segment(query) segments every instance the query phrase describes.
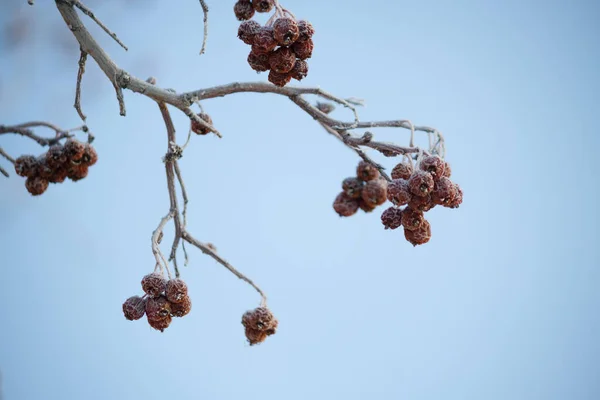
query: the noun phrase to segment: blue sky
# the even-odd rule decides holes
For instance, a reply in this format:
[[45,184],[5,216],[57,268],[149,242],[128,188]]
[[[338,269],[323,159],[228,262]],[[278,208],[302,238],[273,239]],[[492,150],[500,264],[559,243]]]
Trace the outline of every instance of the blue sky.
[[[315,50],[304,86],[318,86],[339,96],[364,98],[368,105],[360,111],[362,120],[402,118],[441,129],[447,140],[447,159],[466,196],[459,210],[435,209],[428,214],[434,236],[429,244],[413,249],[398,231],[384,231],[378,213],[339,219],[330,207],[343,178],[352,175],[358,159],[287,99],[272,95],[240,94],[203,102],[224,138],[195,136],[181,163],[190,196],[189,229],[199,240],[214,242],[220,253],[267,291],[270,307],[280,321],[278,333],[261,346],[249,347],[244,341],[240,315],[259,304],[257,293],[213,261],[192,248],[190,265],[181,272],[190,287],[194,310],[161,335],[142,321],[127,322],[120,313],[122,300],[141,291],[139,280],[154,267],[149,236],[169,207],[162,162],[167,139],[157,106],[142,96],[125,92],[128,117],[120,117],[111,85],[91,61],[83,83],[83,104],[100,158],[84,181],[53,186],[39,199],[29,196],[20,177],[0,180],[0,246],[2,261],[0,368],[5,399],[154,399],[165,398],[330,399],[595,399],[599,398],[600,271],[597,154],[600,143],[594,127],[600,111],[599,5],[594,2],[472,1],[373,2],[332,0],[324,3],[289,1],[283,5],[315,25]],[[127,54],[94,27],[90,28],[118,64],[140,78],[155,76],[160,85],[183,91],[237,81],[267,80],[246,66],[247,47],[235,37],[238,24],[232,13],[233,2],[210,2],[210,35],[206,55],[198,56],[202,38],[202,13],[196,1],[179,4],[95,2],[89,4],[131,49]],[[0,27],[29,26],[21,46],[12,46],[5,28],[0,32],[0,124],[46,119],[67,128],[80,124],[72,105],[79,49],[51,2],[38,1],[36,6],[1,4]],[[2,136],[0,145],[13,155],[42,150],[22,138]],[[374,130],[377,139],[408,143],[406,130]],[[185,116],[174,113],[180,139],[188,131]],[[350,120],[351,114],[338,109],[333,116]]]

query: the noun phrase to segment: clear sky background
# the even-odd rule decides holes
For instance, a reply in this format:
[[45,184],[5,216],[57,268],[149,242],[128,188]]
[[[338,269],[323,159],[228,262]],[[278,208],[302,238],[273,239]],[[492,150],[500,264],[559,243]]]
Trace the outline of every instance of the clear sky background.
[[[464,203],[457,211],[438,207],[427,214],[434,233],[430,243],[413,249],[400,231],[384,231],[377,212],[340,220],[330,207],[343,179],[353,174],[358,158],[288,100],[274,95],[240,94],[203,102],[224,138],[195,137],[181,162],[190,196],[189,230],[201,240],[213,242],[221,254],[265,289],[280,324],[278,333],[259,346],[247,346],[240,321],[242,313],[259,305],[257,293],[193,247],[190,264],[182,273],[190,288],[194,310],[161,334],[142,321],[126,322],[120,309],[124,298],[141,293],[139,282],[154,266],[149,237],[169,208],[163,164],[167,136],[157,106],[146,98],[126,91],[127,118],[120,117],[112,86],[90,60],[83,84],[83,105],[100,159],[83,182],[54,185],[41,197],[30,197],[20,176],[0,180],[0,367],[4,400],[79,399],[390,399],[583,400],[600,398],[600,272],[598,148],[597,120],[600,115],[600,4],[590,1],[431,1],[409,2],[336,0],[312,2],[290,0],[282,4],[315,25],[315,50],[304,85],[319,86],[340,96],[366,98],[362,120],[405,118],[443,131],[454,178],[464,189]],[[112,2],[88,3],[131,49],[125,53],[86,18],[86,23],[118,64],[140,78],[155,77],[160,85],[183,91],[236,81],[266,81],[246,65],[247,47],[235,37],[238,24],[232,13],[233,1],[210,1],[210,36],[206,55],[197,56],[202,40],[202,14],[198,2]],[[0,124],[47,120],[69,129],[81,123],[72,107],[79,49],[52,2],[40,1],[32,8],[23,0],[2,0],[0,7]],[[43,152],[26,139],[2,136],[0,146],[14,155]],[[375,130],[376,138],[408,144],[407,130]],[[174,111],[180,139],[187,133],[187,119]],[[334,117],[351,119],[349,112],[336,109]]]

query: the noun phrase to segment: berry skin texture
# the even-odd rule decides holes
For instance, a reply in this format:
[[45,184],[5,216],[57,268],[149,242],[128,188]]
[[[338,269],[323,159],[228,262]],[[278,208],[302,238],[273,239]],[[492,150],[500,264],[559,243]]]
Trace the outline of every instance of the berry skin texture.
[[405,229],[404,232],[406,240],[414,246],[421,245],[427,243],[431,238],[431,228],[430,223],[426,220],[424,220],[420,227],[414,230],[409,230]]
[[269,309],[265,307],[259,307],[251,311],[247,311],[242,317],[242,324],[245,329],[246,337],[251,346],[262,342],[267,338],[265,337],[275,334],[278,326],[278,322]]
[[423,196],[417,196],[413,195],[409,201],[408,206],[415,211],[426,212],[432,209],[436,205],[432,200],[431,195]]
[[88,174],[88,166],[84,164],[70,164],[67,168],[67,177],[73,181],[75,182],[84,179]]
[[171,303],[171,316],[176,317],[182,317],[188,314],[191,310],[192,305],[190,297],[186,294],[179,303]]
[[379,178],[380,174],[378,169],[372,165],[364,161],[362,161],[358,164],[356,173],[358,178],[364,181],[370,181]]
[[140,319],[145,315],[146,300],[139,296],[132,296],[126,300],[123,304],[123,312],[126,319],[131,321]]
[[172,303],[178,303],[182,302],[187,295],[188,291],[187,284],[181,279],[178,278],[167,281],[166,286],[165,293],[168,300]]
[[358,201],[359,208],[366,213],[369,213],[373,211],[377,206],[366,203],[361,197]]
[[449,178],[445,177],[441,177],[438,181],[435,182],[434,189],[431,195],[432,201],[436,204],[445,206],[451,202],[457,194],[456,188],[453,182]]
[[445,164],[444,160],[442,160],[439,156],[435,155],[431,155],[423,158],[419,164],[419,168],[423,171],[429,172],[432,176],[434,180],[437,180],[443,176],[444,176]]
[[167,315],[165,318],[159,319],[153,319],[147,318],[149,325],[153,328],[162,332],[169,327],[172,321],[172,319],[171,315]]
[[268,76],[268,80],[275,85],[279,87],[283,87],[288,83],[291,81],[291,76],[288,74],[277,73],[276,71],[271,70]]
[[394,207],[390,207],[383,212],[381,216],[381,220],[386,229],[392,229],[392,230],[396,229],[402,225],[402,210],[398,208]]
[[98,156],[96,150],[88,143],[86,143],[84,153],[82,157],[81,161],[88,166],[92,166],[93,165],[97,162],[98,158]]
[[162,295],[156,298],[151,298],[147,300],[145,309],[147,316],[149,320],[158,320],[170,317],[171,309],[171,304],[164,295]]
[[314,34],[315,31],[313,25],[309,22],[305,20],[301,20],[297,22],[297,23],[299,30],[299,40],[305,40],[311,38]]
[[314,46],[312,39],[305,39],[307,40],[296,41],[292,46],[293,51],[299,59],[303,60],[311,58]]
[[[210,132],[207,128],[203,127],[200,123],[192,119],[191,124],[191,128],[193,132],[199,135],[205,135],[209,133]],[[213,124],[212,118],[209,115],[205,113],[201,113],[197,115],[201,119],[211,125]]]
[[426,196],[431,193],[434,187],[434,180],[431,174],[427,172],[420,170],[414,171],[408,181],[409,187],[412,194],[419,196]]
[[408,182],[403,179],[395,179],[388,184],[387,191],[387,197],[390,202],[397,206],[402,206],[408,204],[412,196],[409,190]]
[[67,160],[67,156],[65,153],[62,145],[54,145],[49,148],[46,154],[45,158],[45,162],[50,168],[54,170],[61,167],[65,164]]
[[249,20],[254,16],[255,10],[252,5],[252,3],[248,0],[240,0],[234,4],[234,11],[236,18],[240,21]]
[[400,179],[409,180],[413,172],[413,168],[411,164],[407,163],[398,163],[393,169],[391,173],[392,180],[393,179]]
[[51,183],[60,183],[64,182],[67,177],[68,173],[67,169],[63,166],[61,166],[53,171],[52,175],[47,180]]
[[15,166],[14,164],[16,174],[22,177],[33,177],[37,172],[38,163],[36,158],[32,155],[24,155],[19,157],[15,161]]
[[364,182],[354,177],[350,177],[345,179],[342,183],[342,188],[345,194],[350,198],[357,199],[361,197],[362,190],[364,186]]
[[333,207],[336,212],[341,217],[348,217],[354,215],[357,211],[359,207],[359,203],[357,199],[350,198],[345,192],[341,192],[336,198],[333,203]]
[[71,138],[65,142],[64,147],[64,151],[67,157],[71,161],[79,161],[83,157],[85,150],[85,145],[75,139]]
[[280,47],[269,55],[269,63],[271,70],[281,74],[286,74],[292,70],[296,62],[296,56],[293,51],[289,48],[285,47]]
[[295,20],[290,18],[285,17],[283,18],[279,18],[274,22],[273,27],[273,36],[278,44],[282,46],[288,46],[294,43],[298,39],[300,35],[299,28]]
[[252,45],[252,52],[256,54],[266,54],[271,52],[277,47],[277,43],[273,36],[273,28],[269,27],[261,27],[261,29],[255,34],[254,38],[254,42]]
[[26,179],[25,186],[27,190],[31,195],[36,196],[43,194],[47,189],[49,184],[48,180],[38,176],[33,176],[35,177],[30,177]]
[[247,59],[248,63],[252,69],[258,72],[264,72],[270,70],[269,60],[269,56],[273,53],[263,54],[256,54],[251,51]]
[[271,11],[274,5],[274,0],[253,0],[253,6],[256,11],[260,13],[265,13]]
[[368,204],[372,206],[377,206],[383,204],[387,199],[387,183],[381,179],[376,180],[368,181],[365,185],[362,191],[361,196],[364,201]]
[[418,229],[425,220],[422,212],[413,210],[409,206],[403,210],[402,215],[402,224],[405,230],[414,230]]
[[454,184],[456,193],[455,197],[446,204],[445,205],[446,207],[453,208],[457,208],[462,204],[463,198],[463,194],[462,190],[458,184]]
[[143,291],[147,294],[152,298],[159,298],[166,288],[167,280],[160,274],[156,273],[152,273],[143,277],[141,283]]
[[444,176],[448,178],[450,178],[452,173],[451,167],[449,163],[447,162],[445,162],[444,172]]
[[261,26],[258,22],[251,20],[245,21],[241,23],[238,29],[238,38],[244,42],[245,44],[252,45],[254,41],[254,36],[261,30]]
[[52,176],[53,172],[53,168],[50,167],[46,162],[46,158],[45,154],[41,155],[37,158],[37,171],[36,175],[40,177],[45,179],[49,179]]
[[289,73],[292,78],[297,80],[300,81],[306,77],[308,73],[308,63],[302,60],[296,60],[295,64],[293,68]]

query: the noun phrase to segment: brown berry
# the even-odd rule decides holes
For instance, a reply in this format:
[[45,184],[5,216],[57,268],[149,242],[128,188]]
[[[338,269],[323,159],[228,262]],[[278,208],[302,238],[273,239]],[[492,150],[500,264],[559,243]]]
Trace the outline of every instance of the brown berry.
[[61,167],[66,163],[67,159],[67,155],[65,154],[63,146],[59,144],[60,145],[54,145],[49,148],[45,156],[45,162],[50,168],[54,170]]
[[255,10],[252,5],[251,1],[247,0],[240,0],[235,3],[234,7],[234,11],[236,18],[240,21],[249,20],[254,16]]
[[294,53],[290,48],[285,47],[281,47],[269,54],[269,63],[271,70],[282,74],[286,74],[292,70],[296,62],[296,57]]
[[387,182],[382,179],[375,179],[367,182],[364,187],[361,194],[362,199],[368,204],[376,206],[384,203],[387,199]]
[[456,193],[455,197],[446,204],[443,204],[446,206],[452,208],[457,208],[462,204],[463,198],[463,194],[462,190],[458,184],[454,184],[456,192]]
[[37,159],[37,169],[36,176],[38,176],[45,179],[49,179],[52,175],[54,171],[54,169],[49,166],[46,161],[46,157],[44,153],[43,155],[40,155]]
[[43,194],[47,190],[48,186],[48,180],[43,178],[39,176],[33,176],[26,179],[25,186],[27,190],[31,195],[36,196]]
[[67,177],[73,181],[75,182],[84,179],[88,174],[88,166],[85,164],[75,164],[71,163],[70,165],[69,163],[66,169],[67,171]]
[[448,178],[450,178],[452,173],[451,167],[449,163],[447,162],[445,162],[444,172],[444,176]]
[[125,301],[122,306],[124,315],[126,319],[131,321],[140,319],[144,316],[145,312],[146,303],[146,299],[139,296],[132,296]]
[[251,20],[245,21],[241,23],[238,29],[238,38],[246,44],[251,45],[253,44],[255,35],[261,30],[261,26],[258,22]]
[[350,197],[344,192],[343,192],[338,195],[334,201],[333,206],[334,210],[338,213],[339,216],[344,217],[348,217],[353,215],[357,212],[359,205],[358,200]]
[[253,329],[251,328],[245,328],[245,335],[249,344],[252,346],[264,342],[268,335],[267,332]]
[[426,196],[431,193],[434,187],[434,180],[431,174],[427,172],[420,170],[415,170],[408,181],[409,187],[412,194],[419,196]]
[[161,319],[151,319],[148,315],[147,320],[148,322],[151,327],[162,332],[169,327],[172,321],[172,319],[171,315],[167,315],[167,316]]
[[187,284],[181,279],[177,278],[175,279],[171,279],[167,281],[165,291],[166,296],[168,300],[172,303],[179,303],[183,301],[188,292]]
[[409,190],[408,183],[405,179],[395,179],[388,184],[387,191],[387,197],[390,202],[397,206],[402,206],[408,204],[411,198],[411,194]]
[[432,209],[436,205],[432,200],[431,195],[424,196],[420,196],[412,195],[408,205],[411,209],[422,212],[426,212]]
[[284,74],[275,72],[276,71],[271,70],[268,76],[268,80],[275,85],[279,87],[282,87],[289,83],[292,77],[288,74]]
[[251,51],[247,59],[248,63],[252,69],[258,72],[264,72],[270,70],[269,59],[269,55],[273,53],[263,54],[256,54]]
[[406,240],[414,246],[421,245],[426,243],[430,240],[431,236],[431,228],[430,224],[427,220],[423,220],[423,221],[419,228],[414,230],[409,230],[405,228],[404,232]]
[[291,46],[294,52],[299,59],[303,60],[307,59],[311,57],[313,52],[314,46],[312,39],[304,39],[306,40],[297,41]]
[[376,167],[362,160],[357,167],[356,173],[358,178],[364,181],[370,181],[376,179],[380,176],[380,172]]
[[157,298],[165,291],[166,287],[167,281],[161,274],[157,273],[152,273],[145,276],[144,277],[141,282],[142,288],[146,294],[153,298]]
[[72,161],[79,161],[84,154],[85,150],[85,145],[77,140],[72,138],[70,138],[65,142],[64,147],[64,151],[68,159]]
[[431,195],[432,200],[435,204],[444,205],[444,206],[448,204],[453,200],[457,193],[456,188],[454,184],[449,178],[445,177],[441,177],[438,181],[435,182],[434,189]]
[[342,188],[348,197],[355,199],[357,199],[361,197],[362,190],[364,186],[364,182],[355,177],[350,177],[345,179],[342,183]]
[[277,43],[273,36],[273,28],[269,27],[261,27],[261,29],[256,33],[254,37],[254,41],[252,45],[252,52],[256,54],[266,54],[271,52],[277,47]]
[[297,23],[299,30],[299,40],[305,40],[310,38],[313,36],[315,31],[313,25],[309,22],[305,20],[301,20],[297,22]]
[[358,201],[359,208],[366,213],[370,213],[371,212],[377,207],[376,205],[372,205],[364,201],[361,197]]
[[176,303],[171,303],[171,315],[175,317],[182,317],[188,314],[191,310],[192,305],[190,297],[188,295],[184,295],[180,302]]
[[242,319],[242,325],[246,328],[253,329],[259,331],[269,331],[277,328],[278,324],[277,320],[269,309],[265,307],[259,307],[255,309],[247,312],[243,314]]
[[290,72],[290,76],[294,79],[300,81],[307,76],[308,72],[308,63],[302,60],[296,60],[295,64],[293,68]]
[[383,212],[381,216],[381,220],[386,229],[396,229],[402,225],[402,210],[398,208],[394,207],[390,207]]
[[91,166],[95,164],[98,160],[98,156],[96,151],[92,145],[88,143],[86,143],[84,153],[80,161],[88,166]]
[[396,165],[393,169],[391,173],[391,174],[392,179],[400,179],[409,180],[413,172],[413,168],[411,164],[409,163],[404,163],[404,162]]
[[444,176],[445,162],[439,156],[435,155],[425,156],[419,163],[419,168],[423,171],[429,172],[432,176],[434,180],[437,180],[443,176]]
[[409,206],[403,210],[402,215],[402,224],[406,230],[414,230],[419,228],[424,221],[424,217],[422,212],[413,210]]
[[[205,135],[209,133],[211,131],[203,126],[198,122],[192,119],[191,124],[191,128],[193,132],[199,135]],[[204,113],[199,113],[198,117],[207,123],[211,125],[213,124],[213,122],[211,118],[208,114]]]
[[147,300],[145,309],[148,319],[156,320],[159,319],[163,319],[170,316],[171,310],[171,304],[165,296],[161,295],[155,298],[150,298]]
[[276,19],[273,25],[273,36],[278,44],[282,46],[288,46],[295,42],[299,37],[300,33],[299,28],[295,20],[291,18],[284,17]]
[[32,155],[24,155],[17,158],[14,165],[16,174],[23,177],[30,177],[34,176],[37,172],[38,162],[36,158]]
[[61,166],[53,171],[51,175],[48,179],[49,182],[54,183],[62,183],[67,178],[68,174],[68,172],[65,166]]
[[271,11],[274,5],[274,0],[253,0],[253,6],[256,11],[260,13],[265,13]]

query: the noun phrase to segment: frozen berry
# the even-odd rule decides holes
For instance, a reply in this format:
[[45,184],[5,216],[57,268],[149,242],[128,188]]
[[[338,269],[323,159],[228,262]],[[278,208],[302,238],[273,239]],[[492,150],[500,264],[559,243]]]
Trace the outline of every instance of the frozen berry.
[[286,74],[292,70],[296,62],[296,57],[294,53],[290,48],[285,47],[281,47],[269,54],[269,63],[271,70],[282,74]]
[[304,40],[308,39],[312,37],[315,31],[313,25],[309,22],[305,20],[301,20],[297,22],[297,23],[299,30],[299,38],[300,40]]
[[449,178],[445,177],[441,177],[436,183],[435,181],[434,189],[431,195],[432,200],[435,204],[444,205],[449,204],[453,200],[457,193],[456,188],[453,182]]
[[447,162],[445,162],[444,171],[444,176],[448,178],[450,178],[452,173],[451,167],[449,163]]
[[65,164],[67,160],[67,156],[62,145],[52,145],[48,150],[45,156],[45,162],[52,170],[59,168]]
[[350,177],[345,179],[342,183],[342,188],[348,197],[356,199],[360,198],[363,186],[364,186],[364,182],[354,177]]
[[139,296],[132,296],[125,301],[122,306],[124,315],[126,319],[131,321],[140,319],[145,315],[146,300]]
[[383,212],[381,216],[381,220],[386,229],[396,229],[402,225],[402,210],[398,208],[394,207],[390,207]]
[[457,208],[462,204],[463,198],[463,194],[462,190],[458,184],[454,184],[456,193],[453,199],[448,202],[448,203],[443,205],[452,208]]
[[85,145],[77,140],[72,138],[70,138],[65,142],[64,147],[64,151],[68,159],[72,161],[79,161],[84,154],[85,150]]
[[370,213],[378,206],[370,204],[364,201],[361,197],[358,201],[359,208],[366,213]]
[[409,206],[403,210],[402,215],[402,224],[406,230],[414,230],[419,228],[424,221],[424,217],[422,212],[413,210]]
[[434,180],[431,174],[427,172],[420,170],[414,171],[408,181],[409,187],[412,194],[419,196],[426,196],[431,193],[434,187]]
[[277,327],[278,323],[277,319],[273,315],[269,309],[265,307],[259,307],[255,309],[247,312],[243,314],[242,319],[242,324],[245,328],[249,328],[261,331],[265,331],[273,329]]
[[264,72],[270,70],[269,59],[269,54],[272,53],[264,54],[256,54],[251,51],[247,59],[248,63],[252,69],[258,72]]
[[38,176],[35,176],[26,178],[25,186],[27,190],[31,195],[36,196],[43,194],[47,189],[49,184],[48,180]]
[[282,46],[288,46],[295,42],[299,37],[300,33],[299,28],[295,20],[291,18],[283,17],[285,18],[279,18],[274,22],[273,27],[273,35],[277,43]]
[[35,175],[37,170],[38,163],[36,158],[32,155],[24,155],[17,158],[14,165],[16,174],[23,177],[31,177]]
[[429,172],[432,176],[434,180],[438,180],[440,178],[444,175],[445,162],[439,156],[435,155],[425,156],[419,163],[419,168],[423,171]]
[[247,339],[248,342],[251,346],[254,345],[264,342],[268,335],[265,331],[256,330],[251,328],[245,328],[245,335]]
[[379,178],[380,174],[379,170],[374,166],[364,161],[362,161],[358,164],[356,173],[358,178],[364,181],[369,181]]
[[304,39],[306,40],[297,41],[291,46],[294,52],[299,59],[303,60],[307,59],[311,57],[313,52],[314,46],[312,39]]
[[403,179],[395,179],[388,184],[387,191],[387,196],[388,200],[397,206],[401,206],[406,205],[410,201],[411,197],[407,181]]
[[150,297],[155,298],[159,297],[165,290],[167,282],[165,278],[161,274],[157,273],[152,273],[145,276],[144,277],[141,282],[142,288]]
[[252,18],[255,12],[255,10],[252,5],[251,1],[247,0],[240,0],[235,3],[234,7],[234,11],[236,18],[240,21],[248,20]]
[[191,310],[192,305],[190,297],[188,295],[184,295],[180,302],[176,303],[171,303],[171,315],[175,317],[182,317],[188,314]]
[[411,209],[422,212],[426,212],[432,209],[436,205],[432,200],[431,195],[424,196],[420,196],[412,195],[408,205]]
[[251,20],[245,21],[241,23],[238,29],[238,38],[244,42],[245,44],[252,45],[254,40],[254,36],[261,30],[261,26],[258,22]]
[[268,76],[268,80],[275,85],[279,87],[282,87],[289,83],[292,77],[288,74],[284,74],[275,72],[276,71],[271,70]]
[[266,54],[271,52],[277,47],[277,43],[273,36],[273,28],[269,27],[261,27],[261,29],[256,33],[254,37],[254,41],[252,45],[252,51],[256,54]]
[[182,302],[185,296],[187,296],[188,289],[186,283],[181,279],[177,278],[175,279],[171,279],[167,282],[165,291],[167,299],[172,303],[177,303]]
[[290,73],[289,73],[292,78],[297,80],[300,81],[307,76],[308,72],[308,65],[305,61],[301,60],[296,60],[294,67]]
[[362,199],[368,204],[375,206],[383,204],[387,199],[387,183],[382,179],[375,179],[367,182],[364,187],[361,194]]
[[170,316],[171,310],[171,304],[165,296],[161,295],[155,298],[151,298],[147,300],[145,309],[148,319],[156,320],[165,318]]
[[[209,129],[203,126],[198,122],[192,119],[191,124],[191,128],[193,132],[199,135],[205,135],[209,133],[210,131]],[[198,117],[207,123],[211,125],[213,124],[212,118],[207,114],[205,113],[201,113],[197,115],[199,116]]]
[[75,182],[83,179],[88,176],[88,172],[89,170],[87,165],[83,164],[74,164],[72,163],[67,166],[66,171],[67,169],[67,177],[73,181]]
[[52,175],[54,171],[54,169],[49,166],[46,161],[46,157],[45,154],[40,156],[37,159],[37,169],[36,176],[38,176],[45,179],[49,179]]
[[274,5],[274,0],[253,0],[253,6],[256,11],[260,13],[265,13],[271,11]]
[[54,169],[51,175],[48,179],[49,182],[54,183],[62,183],[67,178],[68,174],[66,167],[62,166],[60,168]]
[[172,321],[172,319],[171,315],[167,315],[167,316],[161,319],[152,319],[148,316],[147,320],[148,320],[149,325],[153,328],[162,332],[169,327]]
[[344,192],[343,192],[338,195],[334,201],[333,206],[334,210],[342,217],[348,217],[353,215],[357,212],[359,205],[358,200],[350,197]]
[[89,166],[93,165],[97,162],[98,158],[97,152],[91,144],[87,143],[85,145],[85,150],[83,155],[81,159],[81,162]]
[[413,172],[413,168],[411,164],[403,162],[396,165],[393,169],[391,173],[391,174],[392,179],[402,179],[409,180]]
[[431,236],[431,228],[430,223],[426,220],[424,220],[418,229],[412,230],[404,229],[405,239],[410,242],[414,246],[421,245],[426,243],[430,240]]

